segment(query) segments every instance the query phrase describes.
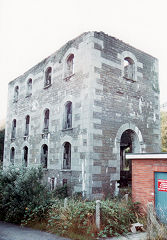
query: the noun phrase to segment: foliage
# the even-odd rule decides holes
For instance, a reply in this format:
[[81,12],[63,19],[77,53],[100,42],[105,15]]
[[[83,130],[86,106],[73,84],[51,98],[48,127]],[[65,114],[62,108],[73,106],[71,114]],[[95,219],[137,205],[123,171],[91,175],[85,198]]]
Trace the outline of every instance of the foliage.
[[52,196],[60,199],[64,199],[64,198],[68,197],[68,188],[66,183],[64,186],[59,186],[54,190],[52,192]]
[[[137,203],[127,202],[123,201],[111,200],[101,201],[101,227],[100,231],[96,228],[95,219],[95,213],[96,205],[95,201],[86,201],[80,200],[68,199],[66,208],[64,205],[64,201],[59,199],[55,199],[53,204],[47,212],[45,216],[45,224],[47,223],[43,229],[48,230],[53,233],[55,233],[75,239],[94,239],[98,237],[108,237],[128,232],[131,224],[137,221],[138,205]],[[32,227],[32,222],[36,222],[38,213],[33,212],[31,216],[29,216],[29,221],[23,222]],[[86,238],[82,238],[83,235]]]
[[119,235],[128,232],[130,228],[130,225],[136,221],[136,215],[138,211],[139,205],[138,203],[132,203],[130,200],[127,204],[126,201],[114,201],[106,200],[108,201],[103,201],[101,205],[101,219],[102,223],[101,230],[99,233],[99,237],[107,237],[115,235]]
[[161,112],[161,136],[162,146],[162,150],[163,152],[167,152],[167,112]]
[[97,231],[95,224],[95,202],[82,201],[76,200],[70,199],[72,200],[68,200],[68,202],[67,207],[64,207],[63,201],[56,200],[56,201],[53,205],[49,213],[48,226],[48,227],[52,232],[61,234],[65,236],[69,236],[73,235],[73,233],[86,236],[88,237],[93,236]]
[[0,172],[0,219],[9,222],[20,223],[24,215],[28,210],[32,210],[38,207],[41,208],[47,206],[49,203],[49,193],[47,189],[41,182],[43,175],[42,168],[22,168],[24,167],[18,168],[12,166],[5,170]]

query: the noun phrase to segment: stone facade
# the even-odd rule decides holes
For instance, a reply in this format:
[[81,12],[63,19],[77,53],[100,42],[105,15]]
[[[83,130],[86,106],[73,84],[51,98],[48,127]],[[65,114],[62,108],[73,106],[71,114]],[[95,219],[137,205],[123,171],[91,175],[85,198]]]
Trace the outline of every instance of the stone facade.
[[120,178],[120,171],[127,167],[123,159],[125,151],[136,152],[156,152],[160,150],[160,129],[159,104],[158,63],[157,59],[113,37],[107,35],[102,32],[87,32],[70,41],[59,50],[32,68],[21,76],[9,83],[9,89],[8,106],[6,128],[4,160],[4,167],[10,164],[24,164],[32,166],[42,165],[47,179],[54,186],[65,183],[69,184],[74,192],[84,191],[88,197],[98,194],[107,194],[115,190],[116,183]]

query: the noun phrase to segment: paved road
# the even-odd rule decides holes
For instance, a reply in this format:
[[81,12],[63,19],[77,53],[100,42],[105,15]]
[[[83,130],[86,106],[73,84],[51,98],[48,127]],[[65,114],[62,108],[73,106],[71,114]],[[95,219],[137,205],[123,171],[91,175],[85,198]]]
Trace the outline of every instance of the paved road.
[[121,236],[123,237],[121,237],[108,238],[105,240],[146,240],[147,238],[147,233],[143,232],[145,233],[130,234],[125,237]]
[[0,240],[71,240],[69,239],[60,237],[53,234],[48,233],[37,230],[31,229],[26,227],[22,227],[12,224],[1,222],[0,223]]

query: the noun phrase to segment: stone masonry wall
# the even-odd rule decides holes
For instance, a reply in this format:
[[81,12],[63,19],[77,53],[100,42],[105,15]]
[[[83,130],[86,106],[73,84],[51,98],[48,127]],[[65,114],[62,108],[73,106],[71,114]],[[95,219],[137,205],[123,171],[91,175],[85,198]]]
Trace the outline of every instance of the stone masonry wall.
[[[101,32],[97,34],[95,31],[94,50],[96,57],[94,61],[94,84],[95,86],[94,91],[93,128],[96,129],[96,133],[92,133],[94,145],[93,150],[93,168],[96,168],[96,173],[92,174],[93,185],[92,189],[93,193],[102,192],[107,194],[115,188],[115,181],[120,180],[120,141],[122,133],[129,128],[134,131],[139,141],[139,148],[133,151],[138,152],[160,152],[160,129],[159,106],[158,66],[158,62],[155,58],[120,41]],[[135,73],[135,79],[132,81],[123,77],[123,60],[125,56],[133,57],[136,66]]]

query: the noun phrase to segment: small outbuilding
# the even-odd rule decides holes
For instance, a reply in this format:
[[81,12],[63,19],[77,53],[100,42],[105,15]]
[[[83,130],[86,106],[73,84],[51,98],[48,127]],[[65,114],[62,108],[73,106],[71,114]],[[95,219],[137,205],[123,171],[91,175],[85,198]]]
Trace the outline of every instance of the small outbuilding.
[[144,153],[140,154],[127,154],[125,158],[132,161],[132,197],[133,201],[141,203],[141,210],[146,211],[148,201],[149,202],[153,202],[158,216],[163,222],[167,222],[167,153]]

